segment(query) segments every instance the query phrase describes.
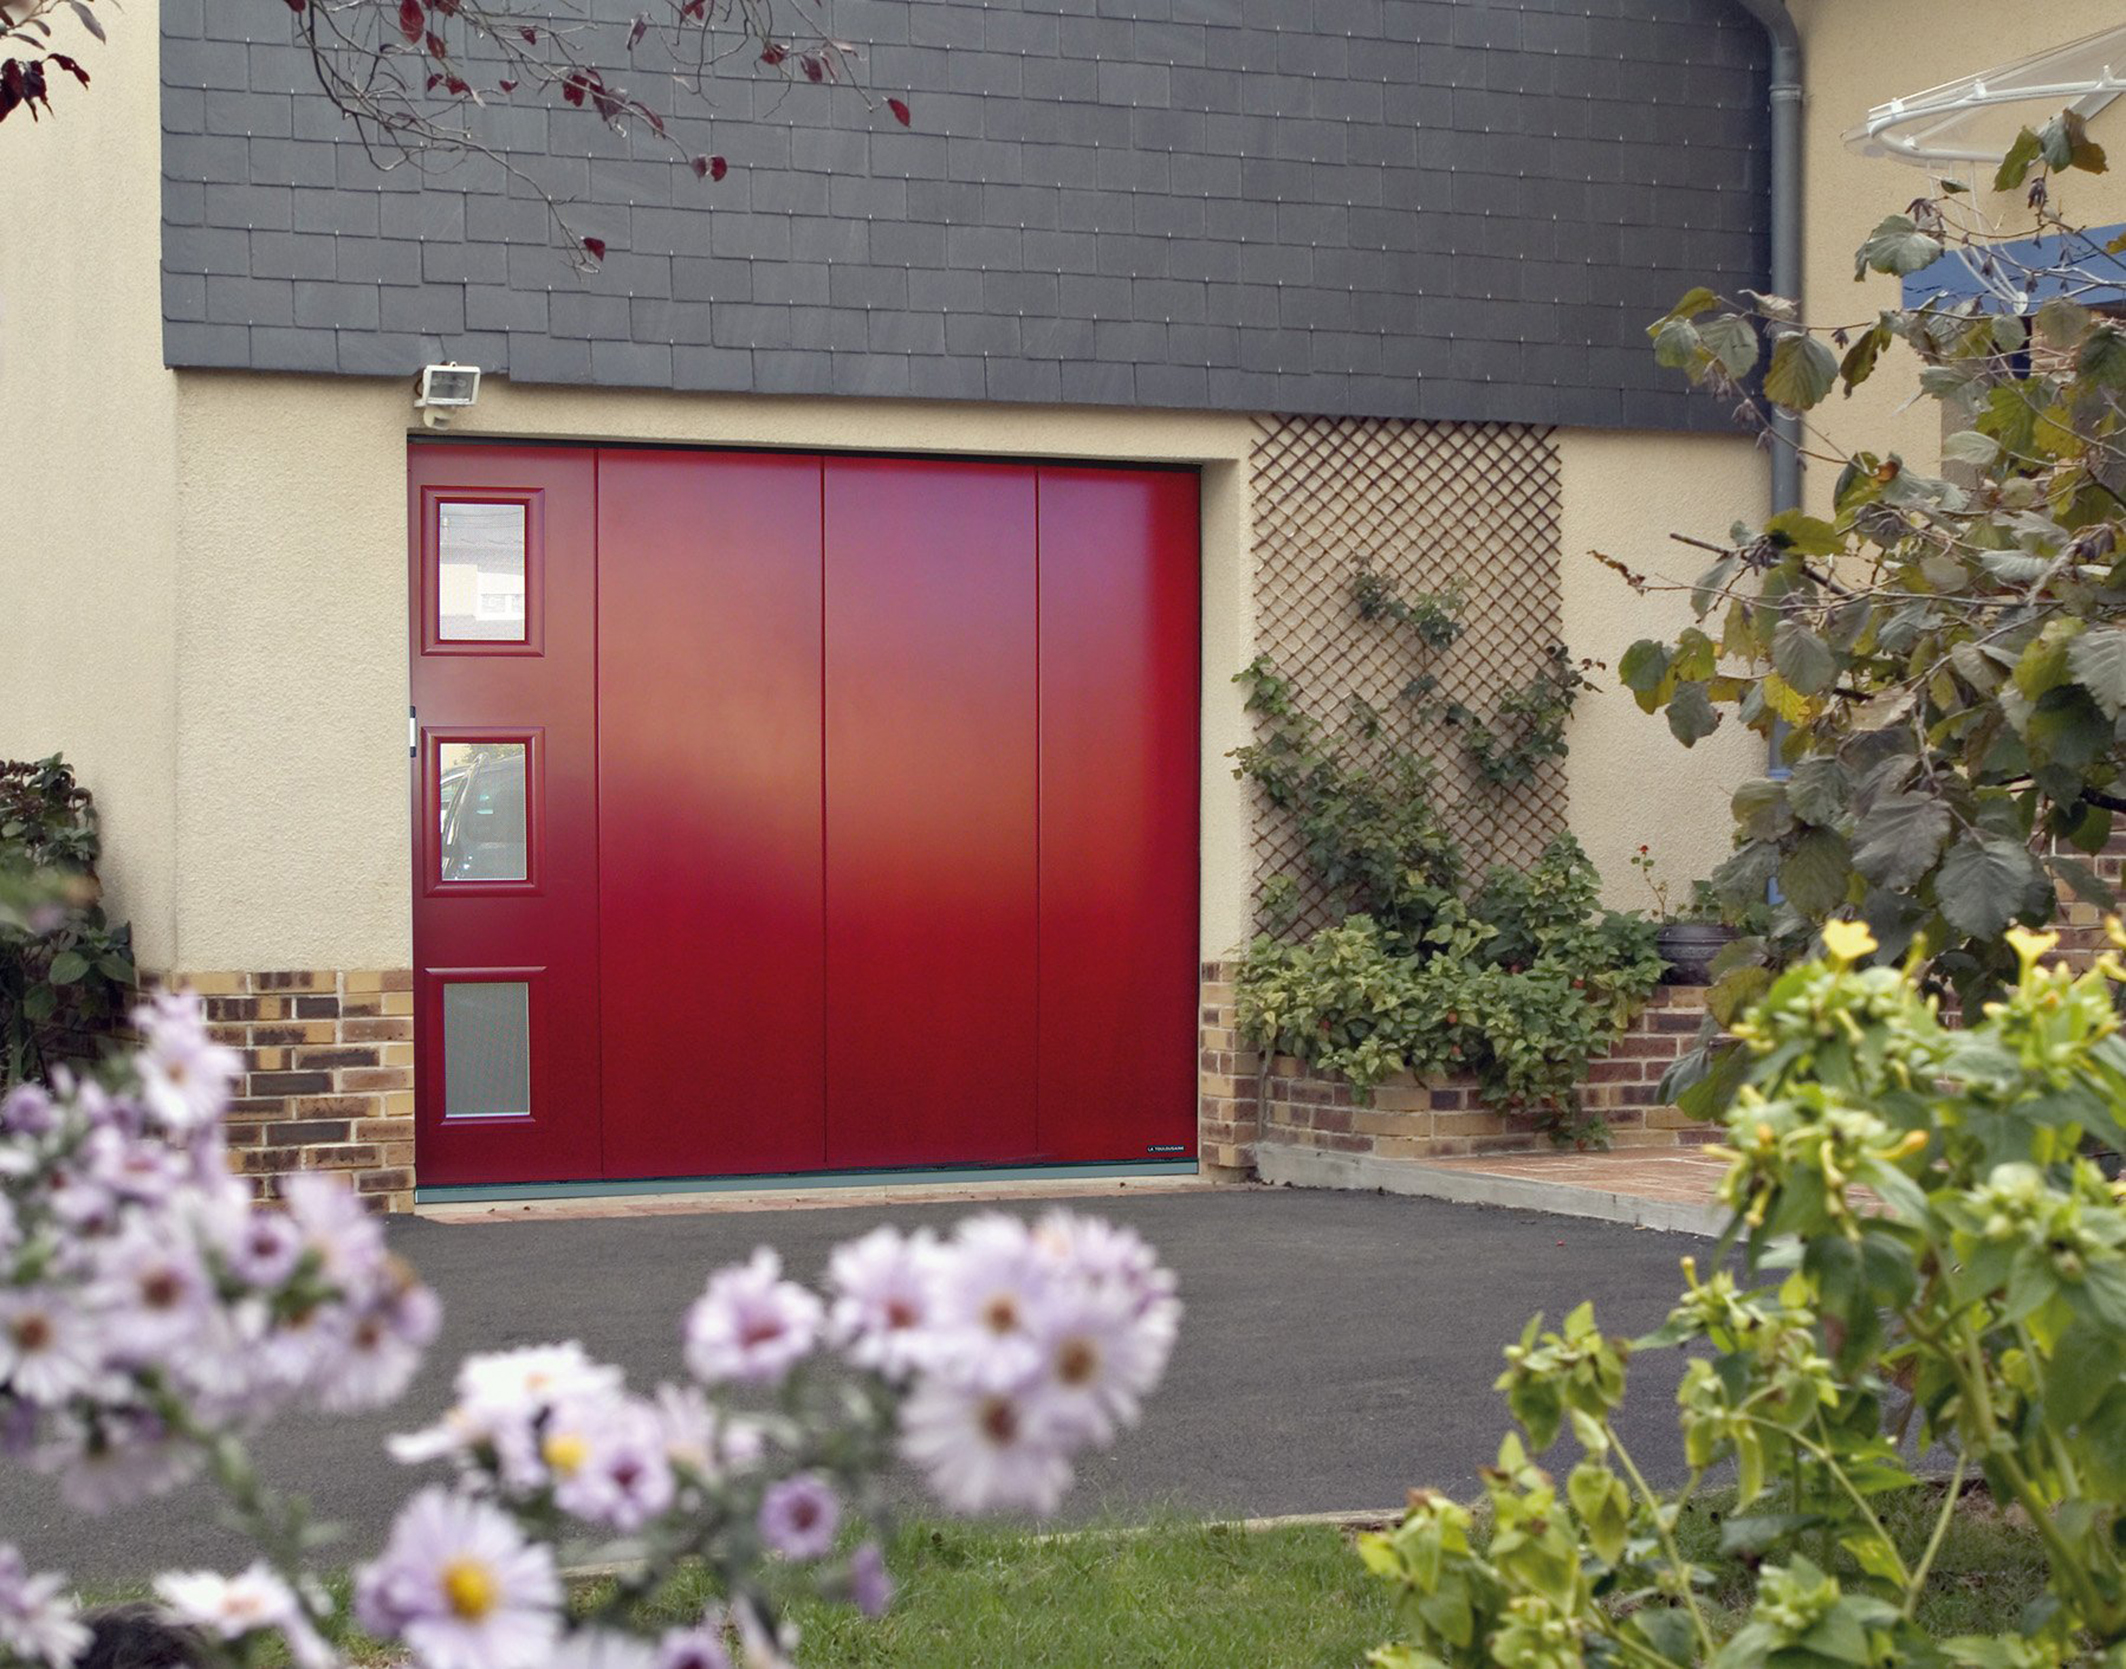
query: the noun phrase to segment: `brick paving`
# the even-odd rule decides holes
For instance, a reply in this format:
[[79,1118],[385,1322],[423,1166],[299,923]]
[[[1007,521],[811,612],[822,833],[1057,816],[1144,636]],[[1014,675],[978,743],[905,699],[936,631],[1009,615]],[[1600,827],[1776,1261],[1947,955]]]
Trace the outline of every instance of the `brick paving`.
[[1563,1187],[1585,1188],[1635,1199],[1699,1205],[1714,1205],[1718,1182],[1727,1169],[1727,1161],[1708,1146],[1694,1146],[1660,1150],[1634,1149],[1616,1151],[1503,1154],[1435,1158],[1427,1162],[1430,1167],[1442,1171],[1491,1176]]

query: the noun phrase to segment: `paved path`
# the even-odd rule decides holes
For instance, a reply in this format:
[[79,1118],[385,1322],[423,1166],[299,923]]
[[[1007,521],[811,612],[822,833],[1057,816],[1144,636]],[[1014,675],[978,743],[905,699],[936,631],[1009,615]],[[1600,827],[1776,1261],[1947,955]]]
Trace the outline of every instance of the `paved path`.
[[[1609,1331],[1635,1334],[1658,1322],[1679,1286],[1678,1256],[1705,1246],[1691,1237],[1418,1198],[1251,1188],[1084,1202],[1151,1237],[1178,1273],[1188,1310],[1170,1377],[1138,1430],[1083,1468],[1071,1515],[1130,1515],[1164,1504],[1240,1516],[1391,1507],[1416,1483],[1468,1494],[1507,1424],[1492,1388],[1501,1350],[1536,1308],[1557,1316],[1586,1296]],[[321,1512],[351,1525],[346,1558],[370,1550],[417,1475],[389,1462],[381,1438],[430,1419],[447,1399],[448,1368],[467,1350],[575,1337],[646,1385],[680,1371],[677,1320],[711,1268],[769,1240],[798,1275],[817,1275],[831,1246],[882,1219],[949,1224],[963,1207],[930,1205],[478,1225],[402,1221],[392,1237],[445,1298],[446,1330],[429,1369],[393,1417],[283,1421],[258,1446],[269,1476],[309,1493]],[[169,1565],[232,1562],[235,1542],[215,1525],[212,1495],[198,1487],[130,1514],[88,1522],[63,1513],[43,1481],[0,1469],[0,1538],[20,1541],[33,1564],[96,1580],[133,1578]],[[1674,1358],[1663,1354],[1637,1369],[1626,1438],[1664,1475],[1675,1471]]]

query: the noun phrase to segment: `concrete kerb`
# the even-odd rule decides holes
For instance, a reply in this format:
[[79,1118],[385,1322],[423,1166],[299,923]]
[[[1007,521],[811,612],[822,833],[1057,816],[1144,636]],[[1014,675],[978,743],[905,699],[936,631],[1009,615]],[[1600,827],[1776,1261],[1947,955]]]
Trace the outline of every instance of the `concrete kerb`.
[[1548,1182],[1430,1165],[1414,1160],[1385,1160],[1369,1156],[1313,1152],[1265,1144],[1258,1150],[1258,1173],[1264,1183],[1310,1188],[1371,1190],[1595,1220],[1716,1239],[1726,1227],[1729,1213],[1720,1205],[1657,1200],[1576,1184]]

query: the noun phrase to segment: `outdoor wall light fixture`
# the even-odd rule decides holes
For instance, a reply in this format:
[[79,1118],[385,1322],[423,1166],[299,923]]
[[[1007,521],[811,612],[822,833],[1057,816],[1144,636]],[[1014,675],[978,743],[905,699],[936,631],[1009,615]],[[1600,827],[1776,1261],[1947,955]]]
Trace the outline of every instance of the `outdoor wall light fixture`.
[[482,373],[478,366],[463,366],[453,363],[427,365],[421,372],[414,406],[421,412],[424,425],[433,430],[449,426],[451,408],[470,408],[477,400]]

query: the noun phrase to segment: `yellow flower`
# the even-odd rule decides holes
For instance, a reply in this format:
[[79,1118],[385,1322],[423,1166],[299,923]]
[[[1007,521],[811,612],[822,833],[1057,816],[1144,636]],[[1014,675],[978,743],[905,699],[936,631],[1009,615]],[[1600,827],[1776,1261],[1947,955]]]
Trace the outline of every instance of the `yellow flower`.
[[2037,932],[2018,926],[2008,928],[2004,936],[2015,951],[2022,965],[2027,970],[2059,944],[2059,934],[2055,932]]
[[1832,920],[1823,925],[1822,936],[1826,950],[1833,961],[1842,966],[1874,952],[1879,944],[1865,923],[1851,920]]
[[589,1455],[589,1444],[581,1434],[570,1432],[555,1432],[546,1437],[543,1444],[543,1454],[548,1464],[557,1475],[569,1478],[580,1468]]
[[467,1621],[478,1621],[494,1609],[500,1597],[500,1584],[493,1570],[482,1561],[469,1555],[450,1561],[443,1569],[441,1586],[450,1609],[459,1617]]

